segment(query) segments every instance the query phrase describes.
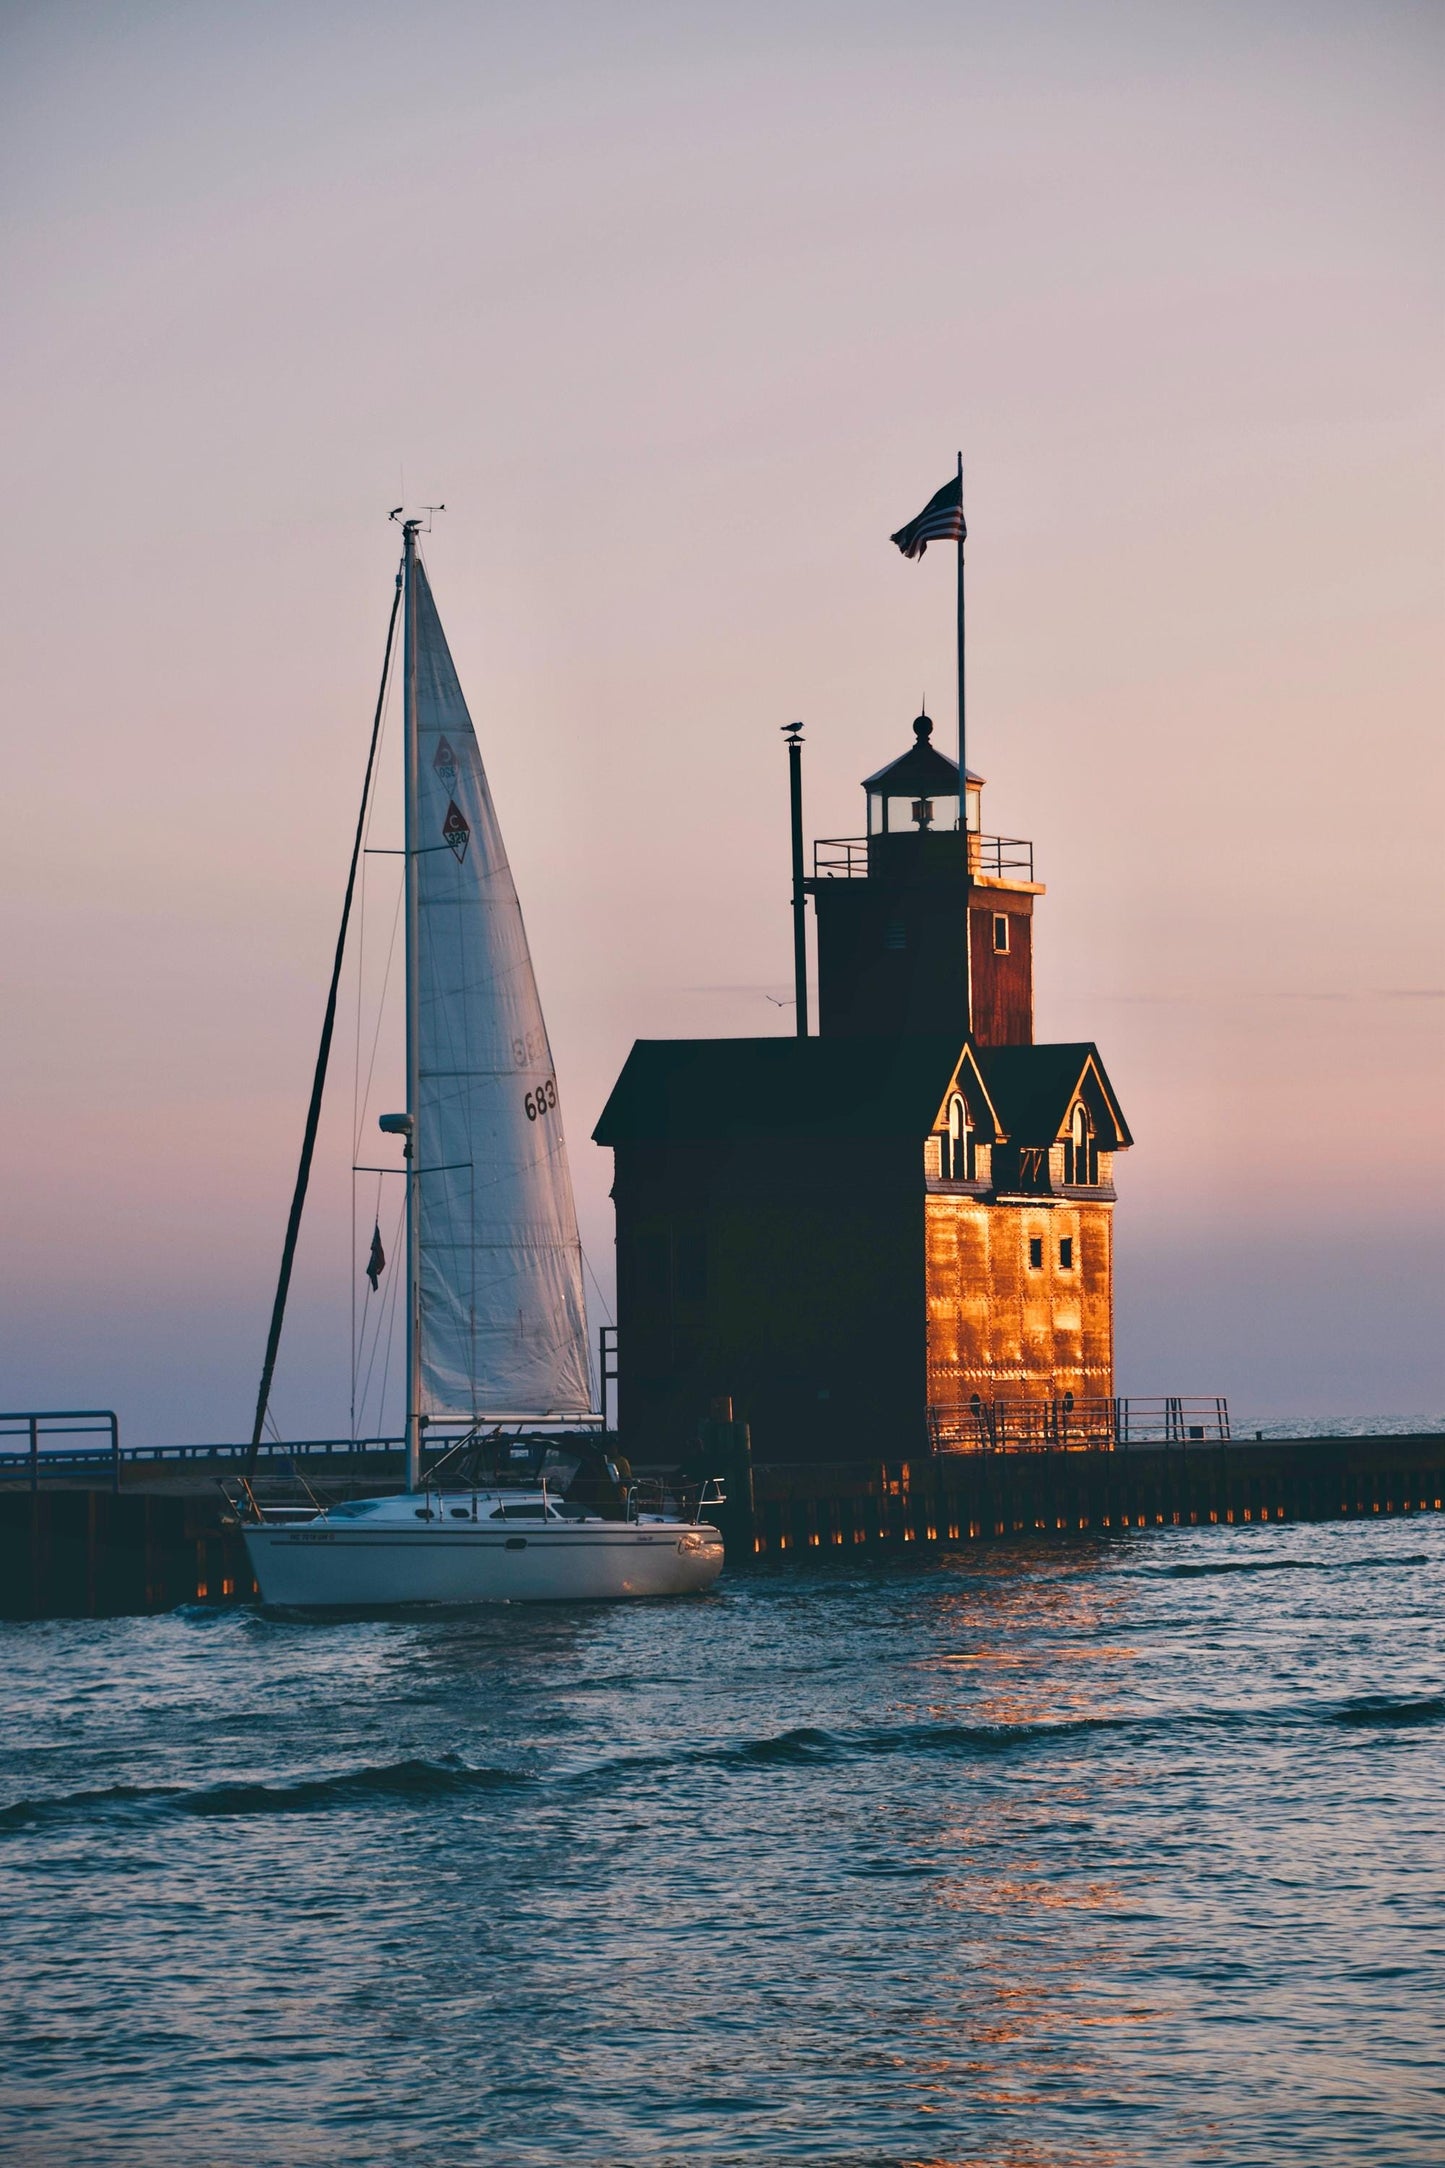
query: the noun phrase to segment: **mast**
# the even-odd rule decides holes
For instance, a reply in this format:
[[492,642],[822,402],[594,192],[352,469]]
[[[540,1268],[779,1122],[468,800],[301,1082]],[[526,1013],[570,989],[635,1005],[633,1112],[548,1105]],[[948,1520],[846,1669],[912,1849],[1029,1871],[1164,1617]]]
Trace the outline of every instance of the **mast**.
[[408,1492],[419,1489],[421,1470],[420,1202],[418,1187],[422,1145],[418,1121],[421,1099],[418,979],[419,965],[418,864],[418,781],[416,537],[420,521],[404,522],[405,617],[404,622],[404,853],[406,1097],[410,1126],[406,1144],[406,1480]]

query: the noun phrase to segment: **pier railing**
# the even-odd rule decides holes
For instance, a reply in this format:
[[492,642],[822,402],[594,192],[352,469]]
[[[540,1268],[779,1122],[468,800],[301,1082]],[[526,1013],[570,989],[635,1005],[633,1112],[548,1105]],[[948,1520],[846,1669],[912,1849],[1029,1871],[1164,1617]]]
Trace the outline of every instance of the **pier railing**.
[[[119,1490],[122,1468],[131,1472],[207,1471],[222,1475],[247,1465],[254,1450],[248,1441],[120,1447],[117,1419],[111,1411],[46,1411],[35,1415],[0,1415],[0,1483],[30,1476],[32,1489],[45,1480],[85,1479],[106,1468],[112,1475],[112,1488]],[[265,1441],[255,1448],[257,1469],[285,1479],[296,1472],[292,1465],[363,1460],[383,1463],[388,1477],[405,1466],[405,1439],[402,1435]],[[458,1436],[437,1426],[427,1434],[423,1449],[423,1468],[457,1444]],[[73,1446],[50,1442],[69,1434],[95,1437],[97,1442]],[[18,1449],[6,1446],[6,1439],[18,1437],[26,1442]]]
[[[14,1472],[28,1472],[31,1490],[38,1489],[43,1464],[52,1464],[59,1456],[53,1447],[43,1451],[55,1437],[104,1438],[105,1443],[84,1447],[59,1449],[66,1459],[84,1462],[87,1466],[109,1465],[114,1491],[120,1488],[121,1453],[118,1418],[113,1410],[59,1410],[0,1411],[0,1462],[9,1462]],[[3,1440],[19,1437],[26,1442],[18,1449],[4,1445]]]
[[[0,1479],[29,1475],[33,1489],[46,1477],[87,1476],[104,1467],[112,1472],[112,1487],[119,1491],[122,1468],[183,1466],[213,1464],[224,1469],[246,1461],[252,1450],[249,1443],[229,1442],[120,1448],[118,1420],[112,1411],[43,1411],[0,1414]],[[400,1437],[263,1442],[256,1450],[261,1465],[281,1470],[292,1458],[345,1457],[364,1454],[404,1455],[405,1441]],[[52,1442],[75,1435],[95,1441],[77,1445]],[[17,1449],[6,1441],[19,1437],[27,1442]]]
[[930,1407],[929,1438],[935,1452],[1043,1452],[1081,1450],[1127,1451],[1130,1446],[1177,1446],[1184,1450],[1229,1442],[1231,1434],[1227,1400],[1221,1397],[1162,1396],[1158,1397],[1075,1398],[1072,1394],[1045,1401],[998,1399],[987,1401],[975,1394],[968,1402]]

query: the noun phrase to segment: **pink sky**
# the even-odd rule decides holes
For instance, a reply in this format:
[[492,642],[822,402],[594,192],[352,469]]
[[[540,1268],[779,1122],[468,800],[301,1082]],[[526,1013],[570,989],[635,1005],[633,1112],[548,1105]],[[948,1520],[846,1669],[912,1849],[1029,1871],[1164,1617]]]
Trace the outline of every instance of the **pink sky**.
[[[114,1403],[132,1441],[246,1433],[329,963],[395,561],[392,503],[446,499],[427,557],[508,836],[558,1060],[585,1246],[610,1283],[609,1161],[587,1137],[632,1036],[786,1030],[789,952],[784,721],[805,717],[809,833],[857,832],[861,776],[902,748],[922,691],[951,733],[951,602],[946,561],[905,565],[886,540],[965,456],[969,478],[971,761],[987,775],[986,826],[1035,839],[1040,875],[1038,1035],[1097,1038],[1139,1140],[1122,1167],[1118,1232],[1121,1389],[1228,1393],[1239,1411],[1404,1414],[1442,1411],[1441,310],[1442,16],[1426,5],[1041,5],[313,6],[10,7],[0,29],[5,314],[3,1191],[5,1404]],[[276,1397],[291,1434],[346,1429],[349,1369],[352,1030],[347,1021]]]

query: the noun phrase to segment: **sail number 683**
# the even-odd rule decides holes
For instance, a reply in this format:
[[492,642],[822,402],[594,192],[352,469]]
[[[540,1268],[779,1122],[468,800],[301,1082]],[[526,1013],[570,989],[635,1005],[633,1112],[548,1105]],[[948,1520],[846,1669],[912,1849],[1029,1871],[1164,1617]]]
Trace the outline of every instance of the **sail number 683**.
[[549,1077],[546,1081],[525,1095],[524,1108],[529,1121],[534,1121],[545,1116],[557,1107],[557,1091],[554,1077]]

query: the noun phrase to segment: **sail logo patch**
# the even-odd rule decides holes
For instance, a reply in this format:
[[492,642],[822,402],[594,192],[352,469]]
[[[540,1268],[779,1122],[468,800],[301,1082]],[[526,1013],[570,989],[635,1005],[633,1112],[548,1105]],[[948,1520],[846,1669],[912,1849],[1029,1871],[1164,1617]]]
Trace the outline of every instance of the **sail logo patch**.
[[457,784],[458,770],[456,755],[444,735],[440,741],[433,762],[434,771],[449,794],[453,793]]
[[452,851],[459,863],[464,860],[470,838],[470,827],[454,800],[449,800],[448,810],[442,829],[443,840]]

